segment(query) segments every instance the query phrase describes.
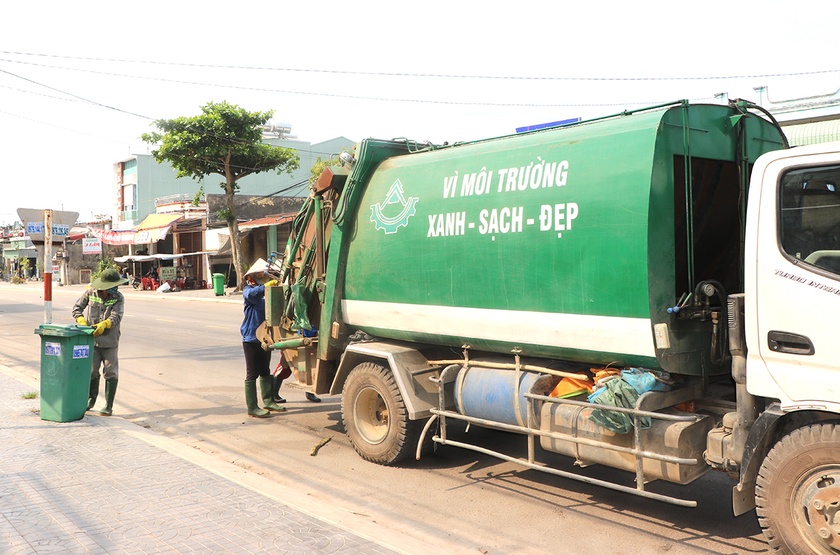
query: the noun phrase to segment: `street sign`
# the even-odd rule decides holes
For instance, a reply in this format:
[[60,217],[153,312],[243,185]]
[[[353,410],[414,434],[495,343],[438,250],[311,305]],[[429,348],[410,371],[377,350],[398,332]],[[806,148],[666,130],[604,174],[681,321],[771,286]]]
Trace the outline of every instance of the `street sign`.
[[31,241],[38,244],[42,244],[44,248],[44,301],[45,307],[44,324],[50,324],[52,320],[52,289],[53,275],[58,275],[52,272],[52,243],[63,243],[69,234],[70,227],[78,220],[78,212],[66,212],[49,209],[40,210],[19,208],[17,211],[20,219],[24,223]]
[[83,238],[83,255],[98,255],[102,253],[102,242],[100,238]]
[[[44,242],[45,231],[45,210],[18,208],[17,212],[21,222],[24,224],[27,234],[32,242]],[[75,224],[78,219],[79,213],[75,212],[53,211],[51,228],[52,238],[52,242],[62,242],[69,234],[71,227]]]

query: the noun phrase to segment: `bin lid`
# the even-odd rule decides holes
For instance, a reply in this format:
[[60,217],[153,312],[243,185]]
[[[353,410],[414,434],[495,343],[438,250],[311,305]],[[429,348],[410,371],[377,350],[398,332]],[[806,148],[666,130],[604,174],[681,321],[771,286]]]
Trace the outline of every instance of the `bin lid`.
[[35,333],[44,336],[52,336],[69,337],[81,335],[92,335],[94,328],[89,326],[80,326],[75,324],[71,325],[49,324],[43,324],[33,331]]

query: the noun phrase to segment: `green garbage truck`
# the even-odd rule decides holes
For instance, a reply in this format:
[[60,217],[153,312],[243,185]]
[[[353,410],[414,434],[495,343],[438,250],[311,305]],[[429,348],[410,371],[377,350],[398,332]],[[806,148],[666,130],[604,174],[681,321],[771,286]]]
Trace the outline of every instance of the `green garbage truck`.
[[[777,122],[762,108],[740,99],[723,105],[677,102],[558,127],[471,142],[436,145],[403,140],[364,140],[321,175],[295,222],[278,274],[281,284],[268,292],[265,347],[282,350],[297,376],[320,393],[341,394],[343,425],[356,452],[367,461],[387,465],[424,454],[434,444],[477,450],[534,469],[673,504],[695,507],[696,501],[658,493],[650,484],[658,479],[685,485],[713,469],[733,478],[732,501],[736,516],[755,510],[772,549],[792,553],[837,553],[840,545],[840,346],[831,317],[840,312],[840,144],[790,148]],[[543,452],[567,454],[581,467],[598,463],[627,471],[625,481],[608,482],[541,462]],[[475,445],[455,422],[507,431],[497,450]],[[504,450],[506,440],[526,443],[528,457],[513,457]]]

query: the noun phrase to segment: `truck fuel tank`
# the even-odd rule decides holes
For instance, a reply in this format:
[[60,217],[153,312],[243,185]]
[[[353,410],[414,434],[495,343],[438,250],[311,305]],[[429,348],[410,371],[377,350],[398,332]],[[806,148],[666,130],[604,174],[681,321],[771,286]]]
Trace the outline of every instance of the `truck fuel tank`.
[[[630,449],[634,447],[634,433],[617,434],[598,425],[589,416],[598,408],[545,402],[541,409],[541,430],[560,433],[572,438],[582,438],[588,443],[581,443],[545,436],[541,437],[540,444],[543,449],[573,457],[583,465],[600,464],[632,472],[636,470],[636,458],[633,454],[608,449],[589,442],[594,442]],[[703,414],[694,421],[669,421],[652,418],[650,428],[641,431],[641,450],[684,459],[696,459],[698,463],[693,465],[643,458],[643,475],[648,480],[660,479],[684,485],[694,481],[709,470],[703,459],[707,436],[713,425],[713,419]],[[663,414],[684,415],[688,414],[674,409],[663,409]]]

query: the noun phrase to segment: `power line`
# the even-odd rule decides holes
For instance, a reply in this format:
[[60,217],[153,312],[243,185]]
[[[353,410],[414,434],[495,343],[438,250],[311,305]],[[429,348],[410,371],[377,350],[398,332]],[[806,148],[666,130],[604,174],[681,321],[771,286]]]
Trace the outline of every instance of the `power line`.
[[553,81],[675,81],[753,79],[764,78],[791,77],[837,73],[840,69],[821,70],[805,72],[732,75],[694,76],[677,76],[671,77],[651,76],[629,77],[601,76],[526,76],[480,75],[362,71],[326,69],[274,67],[264,66],[248,66],[169,62],[93,57],[70,56],[50,54],[7,51],[0,51],[0,54],[41,57],[73,60],[115,63],[128,63],[167,66],[218,69],[287,72],[392,77],[433,78],[496,80]]
[[[103,104],[36,81],[4,70],[0,68],[0,73],[5,73],[14,77],[69,96],[77,100],[97,106],[149,120],[154,119],[149,117],[138,114],[115,107]],[[202,130],[200,131],[203,136],[211,137],[221,140],[226,140],[233,143],[246,144],[247,141],[240,140],[234,137],[224,137]],[[258,170],[256,168],[231,164],[231,167],[241,170]],[[4,111],[0,112],[32,121],[38,121]],[[49,97],[61,100],[70,100],[51,96]],[[204,162],[216,162],[213,160],[203,159]],[[272,145],[281,148],[290,148],[277,145]],[[296,152],[300,152],[300,150],[291,148]],[[31,94],[40,94],[34,92]],[[62,128],[71,131],[70,129]],[[54,126],[60,128],[62,127]]]
[[[533,103],[460,101],[378,97],[322,92],[299,91],[284,89],[274,89],[259,87],[249,87],[237,85],[211,83],[141,76],[84,69],[55,66],[5,59],[0,59],[0,62],[7,62],[46,68],[89,73],[99,75],[173,83],[207,87],[270,93],[345,99],[382,102],[462,106],[476,106],[518,108],[582,108],[605,107],[624,107],[628,105],[644,106],[660,104],[664,101],[619,102],[615,103]],[[12,76],[12,72],[4,71]]]
[[34,91],[22,89],[5,85],[0,85],[0,87],[9,90],[19,92],[26,94],[31,94],[44,97],[62,101],[67,102],[78,102],[81,100],[71,98],[67,98],[40,93]]
[[50,86],[2,69],[0,69],[0,73],[4,73],[13,77],[32,83],[50,90],[64,94],[83,101],[90,104],[131,115],[152,121],[152,118],[131,112],[82,97]]
[[124,141],[110,138],[62,126],[56,125],[53,123],[43,121],[31,118],[3,110],[0,110],[0,114],[3,114],[38,124],[51,127],[62,130],[83,135],[104,141],[110,142],[124,146],[131,146]]

